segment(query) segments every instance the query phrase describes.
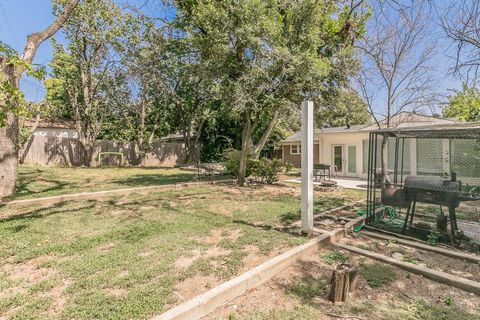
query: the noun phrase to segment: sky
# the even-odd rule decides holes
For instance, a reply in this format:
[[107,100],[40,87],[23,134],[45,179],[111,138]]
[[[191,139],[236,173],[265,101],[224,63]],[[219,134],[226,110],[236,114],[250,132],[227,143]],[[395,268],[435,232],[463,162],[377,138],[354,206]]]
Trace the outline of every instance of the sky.
[[[51,0],[0,0],[0,40],[7,44],[19,52],[22,52],[28,34],[41,30],[49,25],[53,20]],[[443,101],[450,92],[450,89],[460,89],[462,81],[449,75],[448,69],[452,65],[453,61],[448,56],[448,50],[449,44],[447,40],[443,38],[439,29],[428,35],[438,42],[438,49],[435,58],[434,69],[434,77],[435,85],[440,96],[443,96]],[[45,94],[45,90],[41,81],[24,76],[21,82],[21,88],[25,94],[27,100],[34,101],[42,100]],[[48,63],[52,56],[52,47],[50,41],[46,41],[40,47],[35,57],[34,62],[35,63],[47,66],[48,72]],[[54,37],[60,42],[66,42],[60,31]],[[381,104],[376,107],[381,108]]]

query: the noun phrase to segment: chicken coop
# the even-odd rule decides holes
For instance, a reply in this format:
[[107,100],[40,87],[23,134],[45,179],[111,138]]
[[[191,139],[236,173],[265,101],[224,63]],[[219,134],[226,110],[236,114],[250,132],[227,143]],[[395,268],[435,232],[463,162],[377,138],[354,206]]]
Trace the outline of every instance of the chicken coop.
[[428,126],[409,128],[391,128],[372,131],[369,138],[367,203],[366,224],[394,232],[427,239],[432,232],[447,239],[466,239],[480,243],[480,124],[466,123],[453,126]]

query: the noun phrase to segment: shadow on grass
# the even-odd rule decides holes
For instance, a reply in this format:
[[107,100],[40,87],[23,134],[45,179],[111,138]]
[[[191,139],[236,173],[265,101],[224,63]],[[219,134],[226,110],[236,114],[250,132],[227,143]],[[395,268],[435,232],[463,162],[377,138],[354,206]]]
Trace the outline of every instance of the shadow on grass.
[[[0,222],[8,222],[20,220],[29,220],[43,218],[56,214],[63,213],[69,213],[86,209],[91,209],[95,207],[97,201],[93,200],[89,200],[84,206],[74,208],[74,209],[66,207],[68,203],[66,202],[58,203],[45,207],[43,207],[28,211],[12,215],[4,218],[0,218]],[[16,230],[17,232],[21,230]]]
[[319,265],[313,261],[303,261],[299,264],[301,277],[297,279],[297,278],[288,283],[283,283],[279,286],[287,293],[294,296],[304,303],[314,307],[320,307],[314,300],[319,297],[326,297],[328,285],[328,279],[318,274]]
[[224,179],[229,177],[222,175],[210,176],[200,175],[188,173],[180,173],[178,174],[141,174],[126,178],[116,179],[111,181],[111,183],[133,187],[171,184],[184,182],[207,181],[212,181]]
[[236,224],[239,224],[252,227],[263,230],[274,230],[280,232],[286,233],[295,237],[304,237],[301,233],[300,235],[298,228],[290,227],[292,226],[274,226],[270,224],[262,223],[255,223],[243,220],[235,219],[232,222]]

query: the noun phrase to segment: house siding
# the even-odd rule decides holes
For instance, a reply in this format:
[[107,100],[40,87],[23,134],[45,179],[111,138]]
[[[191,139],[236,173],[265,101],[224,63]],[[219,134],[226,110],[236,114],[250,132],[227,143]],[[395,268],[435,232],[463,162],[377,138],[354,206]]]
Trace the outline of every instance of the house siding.
[[[288,162],[291,163],[296,167],[300,167],[301,165],[301,154],[291,154],[291,145],[287,144],[286,144],[284,145],[283,146],[283,162],[286,163]],[[320,163],[319,160],[319,145],[318,143],[314,143],[314,164],[316,164]]]

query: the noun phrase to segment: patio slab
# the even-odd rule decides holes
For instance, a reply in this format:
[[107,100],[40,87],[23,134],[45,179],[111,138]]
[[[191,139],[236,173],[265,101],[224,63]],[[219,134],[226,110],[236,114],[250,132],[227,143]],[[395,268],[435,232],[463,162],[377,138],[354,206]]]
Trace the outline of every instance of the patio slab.
[[[330,179],[338,183],[338,186],[349,189],[366,190],[367,188],[367,182],[368,181],[354,178],[346,178],[344,177],[340,178],[335,177]],[[301,178],[294,178],[296,179],[291,179],[284,181],[286,182],[297,183],[301,183]],[[315,182],[314,180],[314,185],[321,185],[321,183],[319,182]]]

